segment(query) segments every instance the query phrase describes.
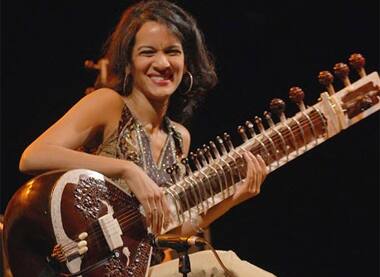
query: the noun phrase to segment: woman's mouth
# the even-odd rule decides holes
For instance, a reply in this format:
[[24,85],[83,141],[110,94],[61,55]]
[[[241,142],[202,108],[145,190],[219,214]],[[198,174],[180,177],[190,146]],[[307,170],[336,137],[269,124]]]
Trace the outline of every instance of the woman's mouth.
[[170,84],[171,80],[172,80],[172,76],[153,75],[148,75],[151,81],[155,84],[159,86],[165,86],[169,84]]

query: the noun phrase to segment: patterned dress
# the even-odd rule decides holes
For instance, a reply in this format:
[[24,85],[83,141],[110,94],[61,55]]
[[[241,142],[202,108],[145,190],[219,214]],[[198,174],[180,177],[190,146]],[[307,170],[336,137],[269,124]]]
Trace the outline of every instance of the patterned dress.
[[[95,154],[99,155],[132,161],[141,167],[152,180],[159,186],[168,186],[171,181],[171,176],[166,172],[166,168],[170,167],[177,163],[179,170],[178,175],[181,176],[184,174],[184,169],[180,161],[183,155],[182,150],[183,141],[181,135],[177,130],[169,118],[165,117],[163,124],[163,130],[168,134],[165,142],[160,154],[157,165],[154,160],[151,148],[150,140],[141,124],[132,114],[126,104],[123,108],[118,127],[111,136],[98,147]],[[163,252],[154,249],[151,261],[153,265],[161,262],[163,258]],[[128,190],[128,186],[122,178],[112,179],[122,187]],[[129,189],[131,195],[132,193]]]

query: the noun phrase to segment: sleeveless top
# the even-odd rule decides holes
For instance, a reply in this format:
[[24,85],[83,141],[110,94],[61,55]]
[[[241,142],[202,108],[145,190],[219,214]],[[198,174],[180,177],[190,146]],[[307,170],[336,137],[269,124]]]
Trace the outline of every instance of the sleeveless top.
[[[178,176],[184,176],[185,169],[180,161],[183,155],[182,149],[183,143],[181,134],[177,131],[169,118],[165,116],[163,124],[163,130],[167,133],[167,137],[159,157],[158,164],[155,163],[151,149],[150,139],[140,123],[134,118],[126,104],[124,105],[118,127],[96,150],[94,154],[132,161],[140,166],[155,183],[160,186],[167,186],[171,181],[171,176],[166,172],[166,168],[177,164],[179,169]],[[151,258],[151,265],[159,264],[164,259],[164,255],[163,251],[153,247],[153,252]],[[125,181],[121,178],[113,178],[111,179],[125,189],[131,196],[132,193]]]
[[[180,167],[179,175],[182,175],[184,170],[180,162],[182,156],[183,142],[182,137],[168,117],[164,117],[163,128],[167,135],[166,140],[160,154],[158,164],[154,160],[151,148],[150,140],[141,124],[134,118],[126,104],[124,105],[118,127],[112,134],[112,135],[101,144],[96,151],[96,154],[131,161],[140,166],[155,183],[160,186],[166,186],[172,179],[165,169],[176,164]],[[124,180],[115,178],[113,180],[129,190],[127,185]]]

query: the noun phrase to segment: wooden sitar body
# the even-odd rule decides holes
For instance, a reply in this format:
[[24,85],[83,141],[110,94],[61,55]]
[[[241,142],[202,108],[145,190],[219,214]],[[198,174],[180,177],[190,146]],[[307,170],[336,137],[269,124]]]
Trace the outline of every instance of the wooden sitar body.
[[[7,208],[4,234],[5,248],[9,261],[14,276],[55,276],[61,273],[72,274],[88,269],[82,276],[145,276],[149,263],[151,248],[148,239],[144,217],[140,214],[138,202],[101,174],[88,170],[78,169],[76,170],[52,172],[38,176],[29,181],[18,190],[11,200]],[[123,246],[111,251],[108,245],[103,232],[98,222],[98,218],[108,213],[112,213],[113,217],[117,219],[122,230]],[[86,241],[88,250],[84,255],[78,255],[78,235],[87,233]],[[64,263],[52,258],[53,250],[56,245],[61,246],[57,259],[64,258]]]

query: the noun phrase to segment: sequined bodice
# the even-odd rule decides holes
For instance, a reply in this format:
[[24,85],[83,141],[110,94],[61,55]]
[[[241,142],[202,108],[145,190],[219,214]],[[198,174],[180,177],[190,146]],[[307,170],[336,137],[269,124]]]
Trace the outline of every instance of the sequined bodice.
[[[182,139],[180,134],[175,128],[169,118],[165,118],[163,129],[167,133],[167,137],[159,157],[158,163],[156,164],[153,157],[150,140],[142,126],[132,115],[126,104],[124,106],[117,130],[106,140],[101,144],[96,152],[99,155],[107,156],[132,161],[144,169],[148,176],[158,184],[158,185],[163,186],[169,182],[171,178],[165,170],[168,167],[178,162],[181,157]],[[124,185],[124,181],[121,179],[116,179],[115,181]]]

